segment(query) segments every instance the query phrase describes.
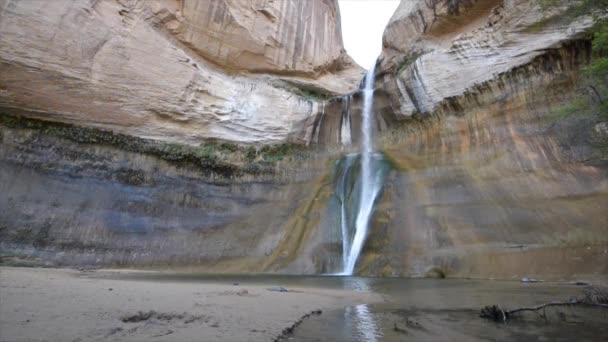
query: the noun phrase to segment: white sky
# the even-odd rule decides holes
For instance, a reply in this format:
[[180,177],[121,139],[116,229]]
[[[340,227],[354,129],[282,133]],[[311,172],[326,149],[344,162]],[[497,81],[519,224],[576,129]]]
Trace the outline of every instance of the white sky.
[[400,0],[339,0],[340,11],[341,15],[344,44],[347,51],[362,67],[367,69],[372,66],[381,51],[383,31],[398,5]]

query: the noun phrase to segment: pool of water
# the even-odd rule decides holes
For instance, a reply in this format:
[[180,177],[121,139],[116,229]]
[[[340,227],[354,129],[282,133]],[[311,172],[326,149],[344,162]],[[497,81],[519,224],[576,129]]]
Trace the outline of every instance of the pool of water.
[[563,301],[575,296],[582,296],[582,289],[573,285],[552,283],[527,284],[515,282],[463,280],[445,280],[379,279],[371,282],[370,290],[384,294],[385,302],[376,304],[355,304],[344,309],[332,311],[306,321],[297,329],[293,341],[307,342],[312,341],[608,341],[608,311],[604,309],[577,307],[563,307],[522,315],[518,319],[504,323],[497,323],[478,317],[482,306],[497,304],[506,309],[532,306],[553,301]]
[[237,283],[244,285],[248,284],[255,285],[264,285],[271,286],[278,285],[288,287],[312,287],[330,289],[343,289],[367,292],[378,292],[386,284],[392,281],[381,278],[329,275],[306,275],[268,274],[216,274],[200,273],[178,272],[159,272],[133,271],[135,272],[105,273],[101,273],[93,276],[96,277],[106,277],[133,280],[168,282],[199,282],[223,284],[231,285]]
[[195,282],[208,282],[224,284],[253,284],[270,286],[332,288],[378,293],[384,298],[383,302],[372,304],[354,302],[343,309],[325,311],[319,316],[312,316],[297,327],[291,341],[302,342],[325,341],[359,341],[364,342],[387,341],[608,341],[608,310],[588,307],[561,307],[548,309],[539,313],[529,313],[507,323],[498,323],[480,318],[479,313],[483,306],[496,304],[506,309],[525,306],[532,306],[553,301],[561,301],[583,296],[583,287],[567,283],[525,283],[509,281],[439,279],[376,278],[332,276],[248,275],[217,275],[186,273],[127,273],[119,277],[135,280]]

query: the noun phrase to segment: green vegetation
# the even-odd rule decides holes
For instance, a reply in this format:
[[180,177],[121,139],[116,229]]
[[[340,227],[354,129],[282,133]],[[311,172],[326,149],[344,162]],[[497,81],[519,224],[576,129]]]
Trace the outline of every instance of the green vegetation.
[[422,53],[413,53],[404,57],[398,64],[396,70],[396,74],[398,75],[402,73],[406,68],[412,64],[421,56],[422,56]]
[[586,68],[586,73],[590,82],[589,86],[596,97],[597,102],[601,104],[603,114],[608,114],[608,32],[608,20],[602,20],[596,27],[593,43],[593,62]]
[[[127,151],[150,155],[157,157],[173,164],[195,167],[207,176],[213,174],[228,178],[236,177],[245,174],[260,175],[276,173],[276,162],[287,160],[301,160],[307,156],[303,147],[293,144],[285,144],[267,145],[260,147],[239,145],[225,142],[209,141],[199,146],[171,143],[135,137],[100,129],[80,127],[69,124],[59,123],[8,115],[0,113],[0,125],[16,129],[32,129],[53,136],[84,144],[91,144],[112,146]],[[127,183],[136,185],[145,182],[143,175],[135,173],[130,170],[126,170],[118,175],[121,180]]]
[[291,91],[301,96],[311,100],[320,101],[325,101],[329,100],[332,96],[332,95],[321,91],[317,89],[309,88],[295,88]]
[[447,267],[444,265],[440,265],[442,266],[434,266],[428,270],[426,274],[424,275],[427,277],[444,279],[447,277],[448,271]]
[[39,230],[34,237],[33,245],[36,247],[44,247],[53,241],[51,240],[49,232],[51,228],[51,225],[48,221],[41,226]]
[[137,186],[143,185],[146,181],[145,174],[142,170],[123,169],[116,170],[115,174],[116,178],[121,182],[127,184]]
[[312,86],[307,86],[302,84],[286,81],[278,81],[270,83],[276,88],[282,89],[290,92],[302,97],[313,101],[317,101],[321,102],[326,101],[330,99],[336,95],[330,93],[323,89]]
[[591,13],[599,17],[603,15],[608,13],[608,0],[537,0],[543,9],[548,10],[553,7],[558,6],[569,6],[571,12],[577,15],[583,15]]
[[568,114],[583,111],[599,111],[603,116],[608,116],[608,0],[538,0],[543,9],[548,10],[556,6],[569,6],[566,15],[572,19],[584,15],[589,15],[593,16],[595,23],[590,32],[593,36],[592,47],[592,58],[591,62],[583,71],[584,78],[582,84],[583,96],[578,98],[569,105],[563,109],[564,114]]
[[289,156],[293,156],[297,158],[304,156],[303,152],[304,152],[303,148],[300,146],[292,144],[277,144],[275,145],[267,145],[262,147],[258,152],[262,159],[266,161],[274,162],[283,160]]

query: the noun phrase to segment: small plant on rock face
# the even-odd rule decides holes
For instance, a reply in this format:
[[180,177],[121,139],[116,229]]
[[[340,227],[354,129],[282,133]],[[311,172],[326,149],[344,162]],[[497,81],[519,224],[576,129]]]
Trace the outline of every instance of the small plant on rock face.
[[434,266],[427,271],[426,273],[426,277],[445,279],[447,275],[448,272],[446,267],[442,265],[443,266]]
[[589,84],[588,85],[600,106],[604,115],[608,115],[608,20],[602,20],[596,27],[593,43],[593,62],[587,67],[585,71]]
[[194,155],[200,159],[207,160],[211,160],[215,159],[216,155],[215,154],[215,149],[213,145],[209,144],[210,145],[203,145],[199,147],[194,149],[195,150]]
[[[245,147],[233,143],[209,141],[197,146],[151,140],[136,137],[101,129],[80,127],[74,125],[40,120],[11,115],[0,112],[0,126],[12,129],[27,129],[36,130],[47,135],[83,144],[88,144],[112,146],[126,151],[154,156],[171,163],[181,166],[195,167],[205,174],[214,174],[227,178],[238,177],[244,173],[254,175],[272,174],[277,172],[274,162],[289,158],[294,154],[301,155],[301,150],[293,145],[289,144],[271,145],[263,147],[259,149],[254,146]],[[130,172],[118,172],[116,176],[118,180],[128,184],[139,185],[145,182],[144,176]]]
[[608,0],[538,0],[539,5],[545,10],[549,9],[556,6],[562,6],[566,5],[571,7],[573,14],[580,15],[590,13],[595,13],[598,15],[600,15],[608,13]]
[[401,74],[405,69],[411,65],[416,62],[417,59],[421,56],[422,56],[422,53],[412,53],[412,54],[405,56],[398,64],[396,70],[397,75]]
[[297,153],[298,147],[294,145],[290,144],[277,144],[275,145],[268,145],[263,147],[259,150],[259,154],[261,154],[263,159],[267,161],[283,161],[286,157],[291,156]]
[[433,10],[436,15],[438,6],[445,6],[449,15],[459,15],[462,8],[469,7],[475,4],[470,0],[424,0],[425,4],[428,8]]
[[300,95],[308,99],[316,100],[317,101],[326,101],[332,96],[322,92],[312,89],[300,89],[299,94]]
[[557,6],[567,6],[568,10],[566,15],[574,18],[584,15],[591,15],[595,21],[595,25],[591,28],[592,40],[592,58],[590,64],[583,69],[583,87],[585,95],[583,100],[580,99],[570,106],[569,111],[576,112],[591,109],[598,109],[603,115],[608,116],[608,0],[538,0],[538,2],[545,11]]
[[252,161],[256,158],[257,154],[257,151],[255,147],[253,146],[249,146],[246,150],[246,159],[251,162]]

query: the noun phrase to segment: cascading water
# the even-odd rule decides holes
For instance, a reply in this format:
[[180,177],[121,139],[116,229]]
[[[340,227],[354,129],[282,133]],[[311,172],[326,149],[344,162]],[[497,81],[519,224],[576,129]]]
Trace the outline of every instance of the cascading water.
[[343,146],[347,146],[351,144],[351,133],[350,110],[350,106],[352,95],[348,94],[342,98],[343,102],[343,109],[341,114],[341,118],[339,134],[339,140]]
[[382,167],[382,156],[374,154],[373,144],[372,115],[375,73],[375,64],[368,72],[365,78],[363,93],[364,97],[364,104],[362,116],[361,135],[361,142],[362,148],[359,165],[360,169],[358,183],[359,192],[356,207],[356,218],[354,224],[354,235],[350,228],[349,211],[351,205],[348,182],[349,177],[352,173],[350,169],[355,165],[353,156],[347,156],[343,166],[344,168],[338,190],[341,203],[341,226],[343,253],[343,275],[352,275],[355,265],[366,239],[375,201],[382,188],[384,177],[386,173]]

